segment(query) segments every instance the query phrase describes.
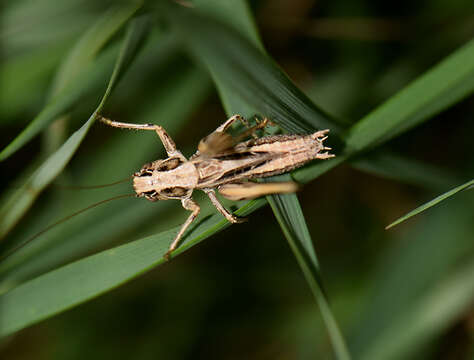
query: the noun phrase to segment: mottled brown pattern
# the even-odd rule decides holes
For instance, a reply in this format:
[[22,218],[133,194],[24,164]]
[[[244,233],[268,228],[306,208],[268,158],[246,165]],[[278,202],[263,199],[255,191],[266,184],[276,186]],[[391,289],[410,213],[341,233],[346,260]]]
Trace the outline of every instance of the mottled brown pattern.
[[[315,159],[325,159],[335,156],[325,151],[330,149],[323,144],[329,129],[305,135],[276,135],[257,138],[256,131],[265,127],[269,120],[265,119],[253,127],[249,127],[247,121],[238,115],[234,115],[212,133],[201,141],[195,154],[188,161],[177,148],[175,143],[161,126],[150,124],[129,124],[102,118],[103,122],[114,127],[130,129],[155,131],[160,138],[168,155],[167,159],[145,164],[133,177],[133,187],[138,197],[144,197],[151,201],[174,199],[181,200],[182,206],[192,212],[176,236],[168,251],[167,256],[176,248],[180,239],[187,228],[199,213],[201,207],[191,199],[194,188],[204,191],[218,211],[229,221],[235,223],[243,221],[224,208],[215,195],[215,189],[220,190],[223,196],[233,200],[254,198],[268,194],[294,192],[298,185],[292,183],[272,183],[272,186],[248,182],[254,179],[272,176],[288,172]],[[235,139],[225,132],[235,121],[241,121],[248,129]],[[254,139],[242,141],[252,135]]]

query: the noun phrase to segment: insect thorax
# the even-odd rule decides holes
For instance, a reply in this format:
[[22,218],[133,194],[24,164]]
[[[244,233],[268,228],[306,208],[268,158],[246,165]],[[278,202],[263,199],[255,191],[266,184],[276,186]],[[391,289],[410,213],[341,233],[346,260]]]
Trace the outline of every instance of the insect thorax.
[[182,199],[190,196],[198,181],[198,175],[196,169],[192,163],[188,162],[184,162],[178,158],[170,158],[163,160],[158,160],[144,165],[141,170],[134,174],[133,181],[133,186],[137,196],[146,198],[151,201],[174,199]]

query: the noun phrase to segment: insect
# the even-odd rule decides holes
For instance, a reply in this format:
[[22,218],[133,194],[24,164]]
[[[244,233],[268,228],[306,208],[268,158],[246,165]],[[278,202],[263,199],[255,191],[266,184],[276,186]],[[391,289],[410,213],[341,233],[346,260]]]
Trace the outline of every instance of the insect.
[[[165,256],[167,259],[177,247],[184,233],[200,212],[200,207],[192,198],[192,194],[195,189],[204,191],[218,211],[230,222],[239,223],[247,220],[232,214],[220,203],[216,195],[216,189],[222,196],[231,200],[244,200],[270,194],[295,192],[299,187],[293,182],[258,183],[253,180],[285,173],[301,166],[314,159],[327,159],[335,156],[326,151],[331,149],[323,144],[329,129],[305,135],[277,135],[260,137],[256,135],[257,130],[262,129],[268,124],[267,118],[250,127],[245,119],[239,115],[233,115],[212,133],[200,141],[197,152],[188,159],[177,149],[173,140],[161,126],[152,124],[134,124],[115,121],[103,117],[99,119],[106,124],[118,128],[155,131],[164,145],[168,158],[153,161],[142,166],[140,170],[133,175],[133,186],[137,197],[143,197],[151,201],[174,199],[180,200],[184,209],[192,211],[176,235]],[[233,137],[226,132],[235,121],[240,121],[248,129],[237,137]],[[243,140],[250,137],[254,137],[249,140]]]

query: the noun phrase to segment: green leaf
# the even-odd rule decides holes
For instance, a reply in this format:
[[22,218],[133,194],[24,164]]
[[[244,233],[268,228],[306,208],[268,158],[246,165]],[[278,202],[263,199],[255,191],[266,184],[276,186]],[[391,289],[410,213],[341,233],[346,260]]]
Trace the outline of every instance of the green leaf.
[[[173,217],[182,217],[182,208],[174,202],[151,203],[143,199],[130,199],[126,205],[124,201],[112,202],[85,213],[43,235],[0,262],[0,293],[27,280],[111,245],[117,245],[117,240],[134,230],[142,234],[148,234],[152,231],[162,231],[168,228],[169,221],[178,222]],[[173,135],[182,130],[194,109],[206,99],[210,88],[210,80],[204,72],[188,65],[174,70],[180,76],[173,76],[154,91],[147,95],[145,104],[137,108],[134,118],[138,123],[150,122],[150,119],[163,119],[160,123]],[[152,153],[159,157],[165,152],[154,133],[135,133],[106,128],[115,139],[101,145],[101,151],[85,158],[79,167],[81,171],[77,176],[75,184],[89,184],[91,176],[98,182],[109,182],[112,175],[114,179],[128,177],[131,171],[149,160]],[[39,221],[28,234],[24,230],[16,243],[22,243],[31,236],[44,229],[45,224],[85,207],[98,200],[111,197],[109,188],[91,191],[68,192],[66,198],[60,197],[59,212],[53,203],[47,209],[52,213],[48,220]],[[175,54],[166,46],[151,58],[153,64],[164,63]],[[133,71],[144,71],[142,63],[151,60],[140,56],[135,65],[140,68]],[[163,41],[161,35],[158,39],[158,45],[150,44],[153,48],[162,47]],[[160,72],[169,71],[167,66],[160,65]],[[165,221],[155,221],[164,217]],[[123,188],[117,194],[123,194]],[[153,224],[153,229],[148,228]]]
[[97,115],[102,109],[119,76],[126,68],[124,67],[135,54],[137,50],[137,46],[145,34],[143,23],[143,19],[133,21],[125,37],[124,42],[105,93],[98,107],[83,126],[69,137],[69,139],[36,170],[22,186],[14,191],[12,195],[5,201],[0,209],[0,238],[4,237],[15,225],[34,202],[39,195],[54,179],[65,167],[77,149],[95,120]]
[[320,109],[316,107],[304,93],[298,89],[276,64],[245,38],[229,27],[219,21],[190,10],[171,4],[166,3],[162,11],[186,45],[198,59],[208,67],[213,75],[218,74],[219,90],[223,92],[222,86],[226,87],[225,105],[230,106],[234,96],[248,108],[257,109],[260,115],[266,116],[286,130],[293,133],[311,132],[316,128],[331,128],[334,139],[340,128],[334,121],[327,121],[330,117]]
[[115,9],[107,13],[102,17],[98,21],[76,44],[60,69],[54,85],[51,91],[51,99],[45,107],[14,140],[3,149],[0,153],[0,161],[4,160],[20,149],[36,135],[59,116],[65,112],[69,107],[78,102],[82,95],[86,93],[99,79],[96,72],[103,73],[103,67],[92,63],[93,58],[105,44],[125,23],[137,10],[140,5],[132,2],[129,6]]
[[[293,175],[296,180],[304,183],[308,182],[360,152],[366,151],[375,145],[379,145],[399,135],[416,125],[428,120],[442,110],[471,94],[474,90],[474,39],[466,44],[415,80],[405,88],[353,125],[345,135],[346,146],[343,153],[328,161],[315,163],[304,168],[296,170]],[[392,169],[395,178],[397,169]]]
[[389,229],[399,224],[420,213],[434,206],[461,191],[468,189],[474,185],[474,179],[454,188],[447,192],[422,205],[411,211],[405,215],[396,220],[387,226],[385,229]]
[[[338,359],[351,359],[345,341],[330,308],[323,290],[316,254],[297,198],[295,194],[268,196],[267,198],[278,221],[295,255],[320,309]],[[252,83],[245,86],[262,87],[258,91],[265,92],[264,84],[277,77],[283,82],[279,87],[289,89],[295,94],[298,94],[298,90],[287,77],[274,66],[263,51],[263,46],[260,42],[244,0],[230,4],[223,2],[217,2],[209,0],[201,0],[197,4],[206,4],[202,10],[220,18],[228,20],[231,25],[256,46],[262,55],[260,56],[257,51],[252,50],[247,68],[251,69],[261,65],[265,69],[273,70],[274,74],[267,74],[269,79],[263,77],[255,79],[252,73]],[[201,61],[207,64],[209,70],[218,88],[221,99],[224,104],[228,117],[236,113],[247,115],[254,113],[261,113],[261,108],[247,101],[244,94],[235,92],[231,82],[227,82],[225,67],[220,67],[211,61],[214,56],[223,56],[223,54],[209,54],[200,50],[207,48],[201,45],[202,40],[195,39],[187,44],[199,55]],[[321,122],[331,123],[332,119],[313,105],[310,109],[312,113],[308,113],[309,119],[316,119]],[[291,96],[278,99],[279,105],[287,100],[289,105],[280,108],[291,108]],[[298,126],[298,118],[292,115],[289,119],[293,126]],[[276,178],[285,181],[292,180],[288,174]],[[224,63],[231,60],[235,63],[241,60],[233,58],[228,60],[222,59]],[[299,132],[310,129],[315,130],[311,123],[307,129],[300,128]],[[219,47],[211,47],[211,51],[219,50]],[[223,32],[214,30],[213,34],[221,34]],[[207,39],[210,34],[203,35],[202,39]],[[179,25],[180,30],[188,24]],[[309,103],[311,102],[303,96],[303,100]],[[188,32],[184,38],[188,39],[190,34]],[[246,51],[239,56],[245,57]],[[260,71],[258,75],[266,75]],[[235,23],[238,18],[241,23]],[[223,40],[223,44],[229,41]]]
[[79,76],[82,70],[92,63],[94,59],[97,55],[110,40],[126,23],[141,6],[141,2],[133,1],[118,7],[109,9],[104,15],[99,18],[79,40],[72,49],[59,69],[52,85],[51,96],[53,98],[59,94]]
[[[405,88],[351,127],[346,137],[347,153],[353,153],[364,150],[387,141],[399,135],[433,116],[455,103],[470,95],[474,92],[474,40],[471,40],[437,65],[418,78]],[[444,145],[441,140],[440,146]]]
[[395,237],[386,250],[378,254],[378,260],[372,273],[372,282],[369,277],[369,288],[374,290],[366,300],[366,306],[358,311],[361,325],[353,328],[352,336],[350,336],[351,350],[356,358],[364,359],[368,357],[386,359],[408,359],[415,354],[419,357],[425,358],[421,354],[426,351],[425,346],[443,331],[447,331],[453,323],[459,321],[461,314],[468,314],[474,296],[471,285],[473,276],[466,275],[464,286],[460,283],[454,286],[458,278],[457,271],[462,269],[463,264],[470,266],[474,248],[472,238],[474,227],[472,220],[472,208],[474,193],[469,192],[455,201],[445,201],[428,213],[423,219],[404,231],[391,233]]
[[[344,338],[332,313],[324,291],[318,263],[309,232],[299,203],[295,194],[284,194],[269,196],[267,198],[298,262],[301,268],[319,307],[335,352],[338,359],[350,359],[351,357],[347,348]],[[288,175],[280,178],[288,178]]]
[[[27,282],[0,296],[0,307],[2,311],[2,320],[0,324],[0,336],[5,336],[13,333],[27,326],[91,299],[124,283],[164,262],[163,257],[175,235],[177,229],[170,230],[101,252],[52,271]],[[192,231],[191,235],[174,254],[180,254],[206,238],[230,225],[221,215],[216,214],[198,223]],[[265,200],[255,200],[237,210],[237,214],[244,216],[265,204]]]

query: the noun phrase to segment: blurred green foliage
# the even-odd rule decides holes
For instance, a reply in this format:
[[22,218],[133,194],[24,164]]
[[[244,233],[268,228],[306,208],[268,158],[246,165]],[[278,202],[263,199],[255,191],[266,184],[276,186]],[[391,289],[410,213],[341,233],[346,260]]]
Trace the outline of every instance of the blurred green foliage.
[[[474,357],[474,263],[474,194],[469,189],[387,232],[384,227],[398,217],[442,193],[473,178],[474,86],[473,56],[474,6],[470,0],[417,2],[277,0],[222,2],[195,0],[190,10],[151,2],[34,1],[25,0],[2,3],[0,98],[1,152],[19,135],[18,147],[1,156],[2,224],[9,215],[15,219],[0,229],[9,235],[0,240],[0,251],[5,254],[54,221],[102,199],[132,191],[129,184],[91,190],[71,190],[68,186],[104,184],[125,178],[146,162],[165,155],[155,135],[121,131],[93,123],[95,112],[108,84],[113,87],[101,112],[112,118],[130,122],[154,122],[164,126],[187,156],[192,154],[198,141],[221,123],[230,112],[269,114],[283,128],[294,132],[329,126],[339,161],[352,159],[306,185],[298,198],[274,211],[296,215],[279,219],[289,238],[294,224],[306,242],[311,234],[318,257],[320,275],[331,309],[354,359],[468,359]],[[333,347],[318,309],[269,206],[252,213],[248,223],[227,228],[171,262],[103,296],[6,337],[0,342],[0,357],[9,359],[196,358],[303,359],[343,357]],[[74,305],[90,298],[77,300],[84,284],[94,280],[98,287],[92,298],[156,265],[174,231],[186,215],[178,202],[149,203],[142,199],[123,199],[103,205],[50,230],[7,259],[0,260],[0,329],[9,334],[3,319],[25,317],[35,324],[35,298],[15,294],[46,294],[38,300]],[[394,95],[464,45],[458,66],[444,72],[445,79],[417,83],[419,95],[404,102]],[[203,218],[189,247],[225,225],[200,196]],[[53,270],[92,254],[100,256],[76,263],[84,267],[69,283],[66,271],[61,283]],[[305,183],[338,164],[308,167],[293,175]],[[420,99],[439,89],[439,100],[421,110]],[[112,275],[104,258],[116,251],[121,255]],[[89,119],[77,140],[76,148],[62,146]],[[37,186],[36,178],[42,165],[51,178]],[[243,35],[240,43],[225,41],[235,31]],[[362,147],[356,156],[343,147],[348,138],[350,148]],[[388,116],[370,112],[383,103]],[[51,154],[61,154],[65,168],[52,160]],[[35,289],[50,274],[50,287]],[[385,142],[423,120],[424,124]],[[26,127],[36,127],[29,137],[21,135]],[[398,100],[399,112],[386,105]],[[265,203],[261,200],[248,205],[256,209]],[[394,122],[406,112],[406,122]],[[297,87],[277,67],[283,68]],[[215,26],[223,26],[216,36]]]

